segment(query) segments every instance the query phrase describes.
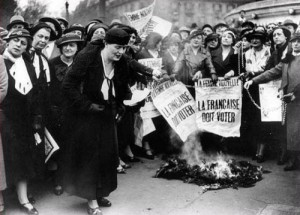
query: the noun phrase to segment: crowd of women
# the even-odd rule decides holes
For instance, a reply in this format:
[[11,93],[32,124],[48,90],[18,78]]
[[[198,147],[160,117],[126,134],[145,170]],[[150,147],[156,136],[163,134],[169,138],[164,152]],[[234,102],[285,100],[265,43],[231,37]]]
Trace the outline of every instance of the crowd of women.
[[[31,26],[19,15],[14,15],[5,29],[1,28],[0,85],[1,93],[1,129],[0,160],[1,174],[0,187],[2,191],[8,187],[15,187],[21,208],[28,214],[39,214],[34,205],[35,200],[27,189],[28,181],[43,179],[52,174],[55,195],[60,195],[64,191],[83,198],[88,201],[87,210],[88,214],[102,214],[100,207],[110,207],[111,203],[106,197],[117,188],[117,173],[125,173],[131,162],[139,162],[141,157],[153,160],[156,153],[169,155],[181,151],[171,144],[170,132],[171,128],[162,116],[157,116],[151,119],[156,131],[143,136],[141,148],[135,145],[136,136],[135,123],[140,118],[139,111],[146,101],[139,102],[132,106],[125,106],[123,101],[131,98],[131,87],[144,88],[148,83],[178,80],[185,84],[195,97],[194,81],[203,78],[211,78],[215,84],[220,76],[229,79],[236,75],[245,82],[243,98],[240,146],[256,146],[252,156],[259,164],[265,160],[265,145],[271,143],[280,145],[278,165],[287,164],[283,170],[296,170],[299,147],[299,91],[300,75],[297,69],[300,65],[300,34],[296,32],[298,25],[290,20],[284,21],[283,25],[269,24],[266,28],[245,20],[238,29],[232,29],[222,22],[213,27],[207,24],[202,27],[195,25],[191,28],[186,26],[173,30],[165,39],[158,33],[151,31],[143,41],[133,27],[117,22],[108,25],[97,19],[91,20],[86,26],[76,23],[71,25],[63,18],[44,17]],[[252,85],[266,82],[281,78],[280,97],[284,103],[283,123],[275,122],[261,122],[260,117],[258,87]],[[209,133],[204,133],[201,137],[201,143],[217,145],[221,151],[233,140]],[[45,131],[50,132],[60,147],[45,165]],[[146,58],[162,58],[162,70],[148,68],[137,61]],[[5,209],[2,192],[0,196],[1,213]]]

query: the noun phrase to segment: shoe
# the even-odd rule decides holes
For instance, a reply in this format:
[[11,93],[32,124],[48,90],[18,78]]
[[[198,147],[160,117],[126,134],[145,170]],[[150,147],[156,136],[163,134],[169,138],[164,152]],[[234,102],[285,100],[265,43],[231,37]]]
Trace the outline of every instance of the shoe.
[[62,187],[63,186],[58,185],[54,187],[53,192],[54,194],[58,196],[62,195],[64,191]]
[[[39,213],[36,208],[34,208],[30,202],[26,202],[28,203],[21,204],[21,209],[25,212],[30,215],[38,215]],[[31,210],[29,207],[26,206],[30,205],[32,206]]]
[[126,174],[126,171],[120,164],[117,168],[117,173],[120,174]]
[[101,211],[100,207],[92,208],[91,209],[88,205],[87,212],[88,214],[91,215],[103,215],[102,211]]
[[36,203],[36,201],[33,196],[30,196],[28,197],[29,203],[34,204]]
[[5,213],[5,209],[4,204],[0,204],[0,215],[4,214]]
[[296,160],[292,160],[294,161],[289,161],[289,164],[288,162],[287,166],[284,167],[284,171],[292,171],[297,169],[297,165]]
[[98,198],[97,201],[99,206],[104,207],[111,207],[112,203],[107,199],[102,197],[100,198]]
[[257,158],[257,163],[263,163],[265,160],[264,156],[262,155],[258,155]]
[[152,150],[150,149],[145,149],[145,151],[143,157],[145,157],[147,159],[154,160],[155,157],[154,156],[152,153]]

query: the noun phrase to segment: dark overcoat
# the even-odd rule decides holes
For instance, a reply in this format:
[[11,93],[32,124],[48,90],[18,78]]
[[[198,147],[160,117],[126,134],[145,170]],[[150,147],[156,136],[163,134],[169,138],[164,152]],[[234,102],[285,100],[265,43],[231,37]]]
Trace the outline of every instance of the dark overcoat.
[[[285,94],[290,93],[294,93],[296,99],[288,104],[287,102],[286,115],[287,141],[287,149],[294,151],[300,151],[300,112],[299,114],[300,106],[300,74],[298,68],[300,67],[300,56],[295,57],[293,56],[288,56],[289,60],[280,63],[272,69],[265,72],[258,76],[253,79],[253,83],[257,84],[261,83],[265,83],[271,80],[273,80],[281,77],[282,82],[281,83],[281,87]],[[291,69],[296,67],[297,69]],[[297,82],[299,83],[295,83],[295,79]]]
[[[63,166],[63,184],[67,192],[90,200],[107,196],[117,187],[117,174],[116,169],[119,163],[118,148],[116,129],[115,118],[118,107],[125,99],[130,99],[131,96],[128,85],[128,66],[126,62],[122,57],[119,61],[115,62],[113,82],[115,89],[115,98],[105,102],[101,89],[102,84],[104,80],[104,72],[101,54],[101,47],[91,50],[84,50],[79,53],[67,74],[63,82],[62,88],[67,100],[67,104],[64,122],[65,143],[66,145],[65,158]],[[92,103],[106,106],[104,110],[96,113],[89,110]]]

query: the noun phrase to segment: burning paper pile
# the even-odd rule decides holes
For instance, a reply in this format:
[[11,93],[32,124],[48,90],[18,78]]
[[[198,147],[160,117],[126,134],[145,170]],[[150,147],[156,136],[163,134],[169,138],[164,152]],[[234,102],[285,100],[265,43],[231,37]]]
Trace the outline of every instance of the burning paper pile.
[[195,165],[190,165],[184,160],[178,158],[174,158],[169,160],[162,166],[157,170],[155,177],[159,178],[174,179],[178,179],[182,180],[187,183],[193,183],[203,187],[206,190],[213,190],[227,188],[231,187],[233,188],[254,186],[254,184],[262,179],[262,167],[253,165],[246,161],[240,161],[238,162],[232,159],[228,160],[229,161],[222,160],[206,162],[205,160]]

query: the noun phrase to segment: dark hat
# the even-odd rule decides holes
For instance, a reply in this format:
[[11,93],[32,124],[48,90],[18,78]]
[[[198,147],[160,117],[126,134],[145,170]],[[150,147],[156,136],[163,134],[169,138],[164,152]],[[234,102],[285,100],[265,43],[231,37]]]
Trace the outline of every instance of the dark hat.
[[203,35],[203,32],[200,30],[194,30],[194,32],[193,30],[189,36],[189,40],[190,40],[195,37],[199,35]]
[[73,31],[77,30],[82,32],[83,35],[85,31],[85,29],[81,24],[75,23],[73,24],[62,33],[66,34],[69,33]]
[[204,30],[204,28],[210,28],[213,32],[213,27],[209,24],[205,24],[204,26],[203,24],[202,30]]
[[53,17],[43,17],[38,21],[41,22],[49,22],[53,24],[55,28],[56,29],[52,29],[55,30],[57,33],[55,40],[61,37],[62,35],[62,29],[57,19]]
[[209,34],[205,39],[205,45],[210,41],[217,39],[219,39],[219,35],[215,33],[211,33],[213,34]]
[[7,26],[7,30],[9,31],[13,26],[13,25],[18,24],[22,24],[24,27],[25,28],[27,29],[28,27],[28,23],[24,21],[24,18],[22,16],[18,15],[13,15],[15,16],[11,17],[10,22]]
[[250,43],[251,39],[256,38],[262,39],[260,40],[264,43],[265,42],[267,38],[267,34],[260,31],[257,31],[253,30],[247,34],[246,35],[247,40],[248,40]]
[[300,39],[300,33],[298,32],[296,32],[292,37],[290,40],[290,42],[291,42],[298,39],[299,41]]
[[1,27],[0,28],[0,37],[3,38],[7,36],[8,35],[8,31],[5,29]]
[[240,34],[240,38],[241,38],[245,37],[248,33],[252,31],[252,29],[250,28],[245,28],[241,30]]
[[248,26],[253,29],[255,26],[255,24],[253,22],[249,21],[244,21],[246,22],[243,22],[241,26],[243,28],[241,29],[245,28],[249,27]]
[[290,19],[286,19],[283,24],[284,26],[291,25],[295,28],[293,29],[297,29],[298,27],[298,26],[294,21]]
[[90,21],[85,27],[85,34],[87,35],[89,30],[91,26],[96,24],[99,23],[104,23],[100,20],[98,19],[94,19]]
[[129,41],[130,37],[130,35],[123,30],[121,29],[115,28],[107,31],[105,37],[105,42],[109,44],[127,45]]
[[86,40],[89,41],[90,41],[94,33],[97,29],[102,28],[106,31],[108,30],[108,26],[106,24],[102,23],[96,23],[90,27],[87,33],[87,37]]
[[28,30],[24,29],[14,29],[13,31],[4,38],[3,39],[8,41],[14,38],[23,37],[25,37],[31,40],[33,39]]
[[269,39],[273,42],[274,42],[273,39],[273,35],[274,31],[276,31],[278,29],[282,29],[283,33],[285,36],[286,38],[287,36],[287,41],[289,41],[291,37],[291,33],[289,29],[285,26],[284,25],[280,25],[280,26],[275,27],[272,32],[269,36]]
[[120,30],[121,29],[127,32],[129,35],[134,34],[137,36],[138,34],[136,29],[130,26],[126,25],[122,26],[120,26]]
[[228,25],[224,23],[220,23],[216,24],[213,28],[214,32],[216,32],[216,29],[220,27],[224,27],[228,28]]
[[59,21],[63,22],[63,23],[67,28],[69,23],[68,22],[65,18],[61,17],[60,17],[55,18]]
[[36,33],[36,32],[43,28],[47,28],[50,29],[50,39],[48,40],[52,41],[57,39],[57,36],[53,29],[46,23],[44,22],[40,22],[38,23],[34,26],[31,28],[30,33],[33,37]]
[[78,34],[72,33],[69,33],[65,34],[60,38],[56,41],[57,47],[59,47],[59,48],[64,44],[72,42],[80,43],[84,42],[80,37]]

